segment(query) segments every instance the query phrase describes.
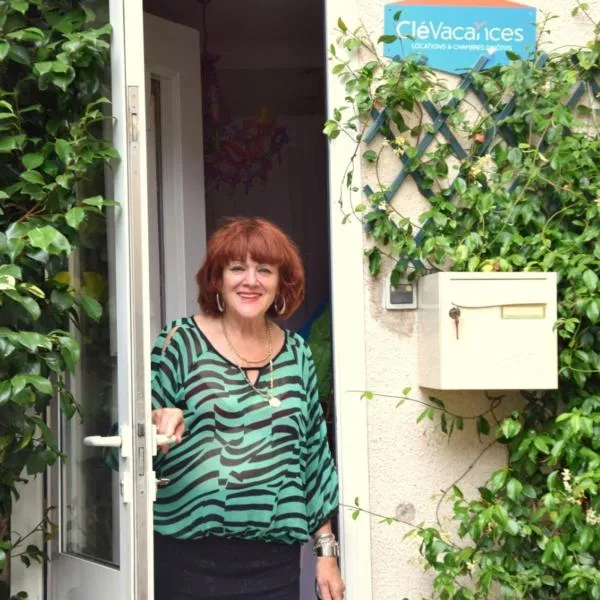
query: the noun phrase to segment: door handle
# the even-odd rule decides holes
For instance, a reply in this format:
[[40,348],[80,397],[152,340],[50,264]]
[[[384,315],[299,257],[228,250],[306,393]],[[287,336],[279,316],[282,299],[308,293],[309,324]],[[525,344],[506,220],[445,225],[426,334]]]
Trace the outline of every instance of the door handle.
[[120,448],[122,444],[122,440],[121,436],[86,436],[83,441],[84,445],[92,447],[117,448]]
[[[120,428],[120,435],[112,436],[86,436],[83,440],[84,445],[90,447],[113,448],[121,448],[121,457],[127,457],[131,456],[131,440],[130,429],[127,425]],[[168,445],[172,445],[176,440],[175,436],[169,436],[156,433],[156,428],[153,424],[152,428],[153,444],[153,452],[155,453],[159,446]]]
[[170,445],[175,444],[176,440],[175,436],[169,436],[162,434],[156,434],[156,445],[157,447],[165,445]]

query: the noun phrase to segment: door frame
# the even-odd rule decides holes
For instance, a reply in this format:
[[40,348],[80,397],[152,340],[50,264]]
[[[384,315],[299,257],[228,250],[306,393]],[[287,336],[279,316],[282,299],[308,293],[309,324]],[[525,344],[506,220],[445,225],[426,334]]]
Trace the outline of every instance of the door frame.
[[[355,218],[344,224],[338,202],[341,183],[344,179],[349,156],[354,153],[354,142],[345,136],[340,136],[329,144],[329,170],[330,244],[335,401],[335,427],[337,447],[337,458],[340,480],[340,498],[341,506],[339,516],[342,572],[346,583],[346,600],[368,600],[372,599],[371,532],[371,518],[366,514],[353,521],[351,508],[358,496],[362,510],[368,511],[370,507],[367,404],[355,390],[366,390],[366,371],[365,292],[363,247],[364,241],[361,223]],[[325,14],[326,34],[324,53],[327,58],[330,45],[335,44],[337,21],[341,16],[348,23],[359,23],[359,0],[325,0]],[[326,60],[327,115],[332,114],[334,107],[343,106],[346,94],[344,87],[332,73]],[[358,162],[353,172],[355,181],[361,181]],[[348,200],[348,191],[343,189],[344,202]]]

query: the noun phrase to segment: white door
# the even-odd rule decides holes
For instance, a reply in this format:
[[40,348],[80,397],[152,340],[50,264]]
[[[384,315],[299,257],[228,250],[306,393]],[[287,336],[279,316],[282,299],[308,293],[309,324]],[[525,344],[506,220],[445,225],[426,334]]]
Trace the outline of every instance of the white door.
[[151,291],[151,325],[153,336],[170,320],[195,312],[197,305],[195,275],[204,256],[206,243],[201,78],[201,41],[197,30],[146,13],[144,17],[147,94],[148,183]]
[[[100,22],[110,22],[113,30],[110,78],[106,94],[112,101],[112,119],[107,119],[108,132],[122,159],[86,184],[85,195],[102,194],[120,204],[107,218],[92,223],[85,234],[93,249],[84,244],[70,266],[71,281],[106,301],[106,312],[98,324],[84,319],[82,330],[82,357],[72,384],[73,392],[82,409],[82,417],[55,417],[62,448],[68,459],[56,469],[50,485],[51,504],[57,508],[50,516],[58,526],[58,533],[51,549],[48,584],[50,600],[148,600],[152,598],[152,498],[154,482],[151,466],[149,383],[150,330],[145,127],[145,79],[143,59],[143,19],[142,0],[88,0]],[[107,467],[107,449],[93,446],[113,444],[114,469]],[[112,439],[93,438],[110,434],[111,425],[115,425]]]

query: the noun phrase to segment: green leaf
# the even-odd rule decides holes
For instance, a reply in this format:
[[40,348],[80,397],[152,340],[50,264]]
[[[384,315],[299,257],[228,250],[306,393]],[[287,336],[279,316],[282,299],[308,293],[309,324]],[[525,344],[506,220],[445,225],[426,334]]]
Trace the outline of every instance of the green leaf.
[[77,341],[70,335],[59,335],[56,339],[60,346],[59,350],[66,364],[69,371],[73,372],[76,364],[80,357],[80,347]]
[[31,58],[29,52],[25,48],[16,45],[12,45],[9,50],[8,54],[8,58],[12,60],[17,63],[27,66],[29,66],[31,62]]
[[81,306],[87,315],[89,317],[95,321],[99,321],[101,317],[103,312],[102,305],[94,298],[85,294],[81,294],[78,299]]
[[370,250],[368,254],[369,264],[369,271],[371,275],[377,275],[381,269],[382,259],[381,253],[379,248],[375,247]]
[[454,181],[453,185],[457,192],[462,195],[466,193],[467,189],[467,185],[466,181],[462,178],[461,177],[457,177]]
[[594,298],[589,300],[586,309],[586,314],[587,316],[593,324],[597,324],[600,320],[600,299]]
[[53,254],[69,253],[71,250],[71,245],[65,236],[55,228],[49,225],[47,225],[42,227],[33,229],[27,234],[30,242],[34,247],[39,248],[46,252]]
[[511,439],[517,435],[521,430],[521,423],[515,419],[507,418],[501,423],[500,430],[503,436],[507,439]]
[[512,477],[508,482],[506,488],[508,497],[513,501],[517,501],[521,495],[523,490],[523,486],[520,481]]
[[491,491],[496,492],[502,488],[505,484],[508,477],[508,471],[505,469],[500,469],[493,474],[491,478],[489,483],[489,487]]
[[25,0],[10,0],[10,5],[12,9],[21,13],[21,14],[25,14],[29,6],[29,3]]
[[32,298],[25,296],[23,296],[16,291],[10,290],[5,290],[4,292],[6,296],[7,296],[22,306],[30,315],[34,320],[38,320],[41,315],[41,310],[37,302]]
[[10,44],[5,40],[1,40],[0,38],[0,61],[2,61],[6,58],[9,53],[10,49]]
[[26,135],[20,134],[22,135],[8,136],[0,136],[0,153],[9,153],[17,149],[20,149],[24,143],[26,139]]
[[22,161],[25,167],[30,171],[36,169],[44,163],[44,155],[41,153],[30,153],[23,156]]
[[99,208],[106,206],[118,206],[118,203],[114,201],[104,199],[102,196],[96,196],[88,198],[81,201],[85,205],[94,207]]
[[338,18],[337,25],[341,32],[346,33],[347,31],[347,27],[343,20],[340,18]]
[[85,210],[80,207],[72,207],[65,215],[65,219],[68,225],[74,229],[77,230],[85,218]]
[[373,150],[367,150],[367,151],[363,153],[363,158],[366,162],[373,163],[377,161],[377,153]]
[[508,519],[505,524],[504,527],[506,532],[511,535],[514,536],[518,535],[520,530],[518,523],[513,519]]
[[45,61],[41,62],[36,62],[33,67],[34,72],[37,76],[41,76],[51,72],[53,63],[49,61]]
[[26,181],[33,184],[41,185],[45,185],[45,181],[41,173],[35,170],[29,170],[21,173],[21,178]]
[[51,382],[47,378],[35,375],[17,375],[12,378],[13,395],[17,395],[24,389],[26,385],[32,385],[39,393],[46,395],[53,395],[53,387]]
[[73,297],[70,293],[62,291],[57,290],[53,290],[50,297],[51,302],[58,310],[63,311],[69,310],[72,306],[74,301]]
[[485,435],[489,435],[490,431],[490,426],[488,421],[482,416],[481,415],[478,419],[477,424],[477,429],[478,433]]
[[15,341],[28,349],[32,352],[37,352],[38,348],[51,349],[52,345],[51,341],[45,336],[36,332],[20,331],[15,337]]
[[70,143],[66,140],[62,139],[57,139],[55,143],[55,151],[58,156],[64,164],[68,164],[70,160],[72,153],[72,147]]
[[33,27],[29,27],[24,29],[11,32],[7,36],[8,38],[17,40],[21,41],[32,42],[41,42],[45,40],[45,36],[43,32],[39,28]]
[[584,283],[590,292],[594,292],[597,288],[599,279],[597,274],[591,270],[587,269],[583,274],[582,279]]
[[383,35],[378,38],[377,43],[391,44],[396,42],[399,38],[395,35]]

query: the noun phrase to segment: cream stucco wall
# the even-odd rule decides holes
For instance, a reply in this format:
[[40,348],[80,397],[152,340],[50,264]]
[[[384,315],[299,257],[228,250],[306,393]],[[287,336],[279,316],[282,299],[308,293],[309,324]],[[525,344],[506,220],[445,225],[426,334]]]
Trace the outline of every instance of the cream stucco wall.
[[[467,423],[463,432],[455,433],[450,441],[429,421],[416,425],[416,418],[423,408],[408,401],[397,409],[395,400],[375,398],[368,403],[369,502],[371,511],[386,516],[394,516],[413,523],[433,523],[439,491],[451,486],[483,449],[487,441],[480,442],[473,423]],[[367,389],[384,394],[399,394],[404,387],[412,386],[411,397],[426,400],[426,394],[416,386],[417,363],[416,311],[386,311],[381,308],[382,281],[372,279],[365,271]],[[409,528],[401,524],[383,525],[371,518],[372,600],[399,600],[405,597],[415,600],[429,594],[431,575],[424,572],[418,551],[417,538],[402,539]],[[543,37],[543,46],[548,49],[585,42],[592,36],[592,25],[583,15],[571,16],[575,0],[531,0],[529,4],[538,7],[538,17],[551,6],[551,13],[560,17],[549,22],[550,33]],[[459,484],[466,492],[475,491],[492,471],[504,463],[505,455],[502,446],[496,446],[487,453]],[[489,403],[482,393],[437,393],[454,412],[465,414],[476,414]],[[359,10],[363,23],[375,39],[383,33],[384,0],[359,0]],[[397,202],[404,214],[417,214],[420,202],[405,192]],[[600,20],[600,0],[590,2],[589,11],[596,20]],[[374,177],[367,164],[363,166],[363,183],[373,183]],[[509,410],[515,403],[507,398],[500,412]],[[394,171],[383,172],[383,179],[388,181],[397,170],[397,163]]]

